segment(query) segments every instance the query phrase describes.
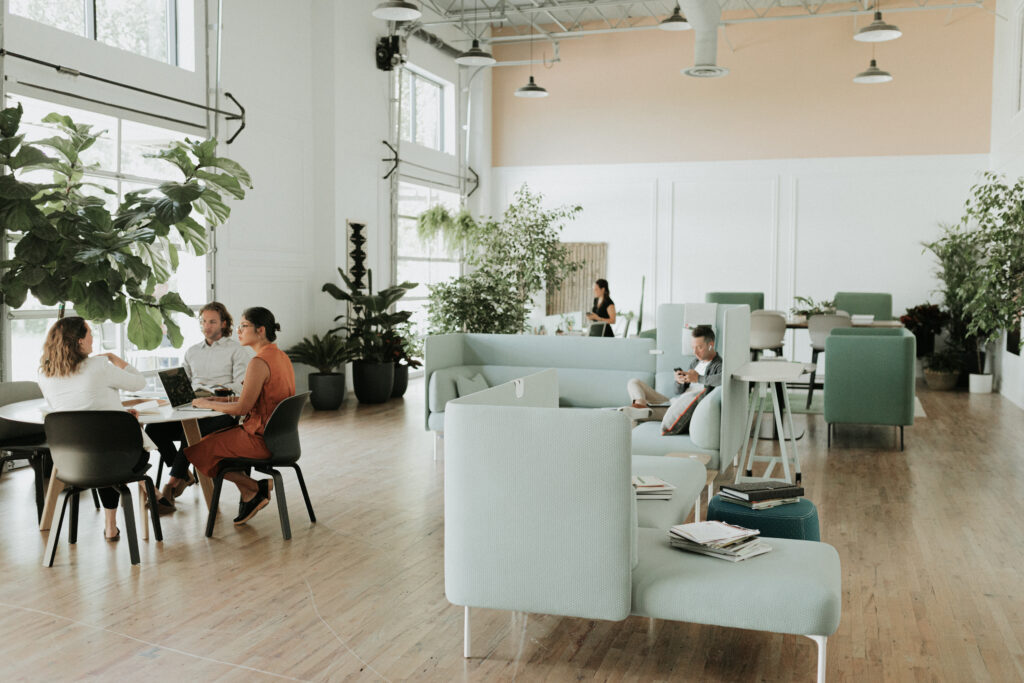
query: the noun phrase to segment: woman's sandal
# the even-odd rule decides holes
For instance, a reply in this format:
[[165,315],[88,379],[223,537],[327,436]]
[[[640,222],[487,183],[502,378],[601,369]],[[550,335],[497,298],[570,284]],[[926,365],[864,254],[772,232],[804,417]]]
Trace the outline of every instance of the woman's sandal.
[[196,483],[196,479],[192,475],[191,471],[186,473],[186,478],[180,480],[174,487],[173,494],[173,498],[177,498],[181,496],[188,487]]
[[103,534],[104,539],[108,542],[116,542],[120,540],[120,530],[115,527],[115,531],[116,533],[112,536],[107,536],[104,529]]

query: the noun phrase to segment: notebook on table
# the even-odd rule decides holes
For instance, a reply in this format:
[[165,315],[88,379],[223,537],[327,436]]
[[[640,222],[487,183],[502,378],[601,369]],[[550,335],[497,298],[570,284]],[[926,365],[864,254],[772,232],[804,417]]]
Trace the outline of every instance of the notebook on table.
[[207,409],[196,408],[191,405],[196,396],[189,377],[182,367],[159,371],[158,375],[172,407],[176,410],[191,410],[199,412],[212,412]]

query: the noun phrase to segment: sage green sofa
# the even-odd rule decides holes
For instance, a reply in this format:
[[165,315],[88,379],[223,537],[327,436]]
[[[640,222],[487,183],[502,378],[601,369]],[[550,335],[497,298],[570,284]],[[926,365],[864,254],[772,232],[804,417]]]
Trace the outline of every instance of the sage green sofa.
[[[818,644],[817,679],[824,682],[827,637],[837,629],[841,610],[841,574],[838,553],[826,543],[770,538],[771,552],[744,562],[732,563],[671,548],[666,529],[682,519],[662,516],[656,529],[637,523],[645,515],[639,508],[657,501],[637,502],[629,478],[640,466],[631,451],[630,422],[619,412],[558,408],[559,389],[556,371],[547,371],[451,401],[446,412],[444,567],[446,599],[464,609],[464,655],[472,655],[471,607],[619,621],[630,615],[807,636]],[[704,470],[686,458],[654,458],[674,480],[683,510],[695,499],[704,482]],[[779,666],[798,667],[799,662],[786,657]]]
[[874,319],[878,321],[887,321],[892,320],[892,296],[888,293],[846,292],[837,292],[834,301],[836,309],[855,315],[874,315]]
[[751,312],[764,309],[764,292],[708,292],[705,296],[705,301],[709,303],[747,305]]
[[914,424],[914,396],[916,340],[913,334],[904,328],[836,328],[826,339],[824,418],[828,426],[829,446],[836,424],[865,424],[898,426],[900,435],[900,449],[903,450],[903,428]]

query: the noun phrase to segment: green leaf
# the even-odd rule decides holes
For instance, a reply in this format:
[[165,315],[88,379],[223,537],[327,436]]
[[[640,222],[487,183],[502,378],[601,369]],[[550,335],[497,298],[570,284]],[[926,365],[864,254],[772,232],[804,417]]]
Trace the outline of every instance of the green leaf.
[[67,139],[59,137],[52,137],[36,141],[34,145],[48,147],[55,150],[63,157],[66,162],[72,166],[79,162],[78,151],[73,142]]
[[34,167],[50,167],[55,161],[36,147],[28,146],[22,146],[16,155],[10,159],[9,165],[12,170]]
[[38,284],[31,287],[32,294],[42,303],[47,306],[52,306],[67,299],[61,286],[53,277],[48,275]]
[[236,177],[223,173],[213,173],[199,169],[196,174],[198,178],[202,179],[206,182],[207,186],[219,192],[230,194],[237,199],[243,199],[245,195],[245,191],[241,187],[240,182]]
[[170,314],[165,311],[163,314],[163,321],[166,328],[166,335],[175,348],[180,348],[183,342],[183,336],[178,325],[173,319]]
[[38,238],[32,234],[27,234],[19,241],[15,247],[15,256],[31,264],[40,265],[44,264],[48,261],[48,257],[50,250],[50,243]]
[[128,339],[142,350],[149,350],[157,348],[164,337],[161,325],[162,319],[158,307],[148,306],[132,300],[130,307],[130,318],[128,323],[127,332]]
[[231,159],[216,157],[203,164],[205,166],[218,168],[237,178],[239,183],[251,189],[252,185],[249,173],[239,164]]
[[203,194],[204,188],[198,183],[194,181],[185,183],[165,182],[159,186],[159,190],[165,195],[176,203],[183,204],[190,203],[199,197]]
[[230,213],[230,208],[223,202],[218,194],[208,188],[202,193],[201,197],[194,202],[195,207],[211,226],[215,226],[224,222],[228,217]]
[[177,166],[187,178],[191,178],[195,176],[196,169],[195,165],[184,148],[183,143],[178,142],[173,144],[170,148],[162,150],[153,154],[145,154],[144,156],[150,158],[157,158],[165,160]]
[[0,286],[0,291],[2,291],[2,301],[9,307],[13,309],[18,309],[23,305],[27,297],[28,291],[28,287],[23,281],[17,280],[10,283],[6,283]]
[[47,271],[43,268],[37,266],[25,268],[22,272],[20,279],[23,283],[29,286],[36,285],[43,281],[47,274]]
[[182,203],[169,198],[164,198],[156,201],[154,205],[155,218],[163,223],[167,225],[173,225],[185,219],[193,209],[190,203]]
[[0,137],[0,154],[7,156],[11,155],[14,151],[23,141],[25,136],[23,134],[10,137],[6,136]]
[[168,311],[173,311],[185,314],[191,316],[193,311],[186,305],[177,292],[168,292],[161,297],[159,301],[160,307]]
[[0,134],[5,138],[9,138],[15,136],[19,127],[23,111],[20,101],[16,107],[5,108],[0,113]]
[[193,252],[197,255],[204,255],[209,249],[209,245],[207,237],[207,229],[190,216],[174,225],[185,244],[192,247]]
[[0,198],[5,199],[30,199],[39,193],[42,189],[54,186],[37,184],[17,180],[13,175],[2,175],[0,178]]

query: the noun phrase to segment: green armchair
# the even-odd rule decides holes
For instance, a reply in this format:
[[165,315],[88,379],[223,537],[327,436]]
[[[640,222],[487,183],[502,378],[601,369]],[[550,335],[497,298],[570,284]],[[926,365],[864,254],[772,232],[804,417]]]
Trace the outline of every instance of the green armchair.
[[749,306],[751,312],[764,309],[764,292],[708,292],[705,296],[705,303],[728,304],[745,304]]
[[903,428],[914,423],[914,393],[916,340],[913,334],[902,328],[840,328],[832,330],[825,343],[826,352],[824,417],[828,427],[828,442],[830,447],[834,424],[871,424],[899,426],[900,450],[903,450]]
[[850,314],[874,315],[874,319],[878,321],[885,321],[892,320],[892,295],[888,293],[846,292],[836,292],[834,303],[837,310],[845,311]]

